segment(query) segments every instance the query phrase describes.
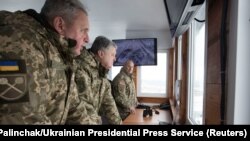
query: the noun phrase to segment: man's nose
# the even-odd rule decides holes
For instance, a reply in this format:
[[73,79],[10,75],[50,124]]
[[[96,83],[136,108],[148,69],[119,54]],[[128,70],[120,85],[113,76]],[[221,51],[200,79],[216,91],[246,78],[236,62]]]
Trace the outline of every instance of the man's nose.
[[85,43],[89,43],[89,35],[87,33],[86,35],[83,39]]

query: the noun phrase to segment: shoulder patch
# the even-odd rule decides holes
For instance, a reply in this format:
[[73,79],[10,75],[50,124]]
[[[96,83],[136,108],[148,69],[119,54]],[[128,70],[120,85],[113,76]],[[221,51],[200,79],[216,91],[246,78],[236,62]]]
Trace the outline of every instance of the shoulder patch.
[[23,60],[0,60],[0,102],[3,103],[11,103],[24,102],[28,101],[29,97],[28,96],[28,88],[27,83],[26,68],[25,61]]

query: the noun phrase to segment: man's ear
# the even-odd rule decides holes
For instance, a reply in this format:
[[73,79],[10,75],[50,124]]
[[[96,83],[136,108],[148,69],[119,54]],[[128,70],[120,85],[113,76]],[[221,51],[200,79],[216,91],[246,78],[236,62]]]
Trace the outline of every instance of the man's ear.
[[53,21],[53,25],[55,29],[59,34],[63,35],[64,34],[65,24],[64,19],[63,21],[62,17],[56,16],[58,17],[55,17]]
[[104,51],[102,50],[98,50],[98,56],[101,58],[103,58],[104,54]]

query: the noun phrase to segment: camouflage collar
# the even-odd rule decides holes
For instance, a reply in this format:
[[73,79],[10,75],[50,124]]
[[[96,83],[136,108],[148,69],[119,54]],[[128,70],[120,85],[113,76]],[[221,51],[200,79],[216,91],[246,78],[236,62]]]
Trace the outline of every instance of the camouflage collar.
[[101,65],[100,61],[96,58],[95,54],[91,52],[91,51],[84,48],[81,52],[81,55],[78,57],[77,57],[78,62],[82,62],[80,63],[85,65],[84,66],[82,66],[80,67],[88,66],[96,70],[98,70],[98,73],[100,77],[106,77],[108,73],[109,70],[108,70]]
[[102,66],[102,65],[98,59],[97,59],[96,55],[89,50],[88,50],[92,57],[93,57],[93,61],[94,61],[96,65],[96,69],[97,68],[99,72],[99,76],[102,77],[106,77],[108,73],[109,70]]
[[50,26],[48,22],[45,20],[44,16],[38,13],[34,10],[33,9],[29,9],[22,12],[32,17],[43,26],[47,29],[54,30],[52,31],[56,32],[54,28]]
[[123,68],[119,71],[122,73],[127,76],[131,78],[133,78],[133,74],[130,74],[126,72],[124,67],[121,67]]

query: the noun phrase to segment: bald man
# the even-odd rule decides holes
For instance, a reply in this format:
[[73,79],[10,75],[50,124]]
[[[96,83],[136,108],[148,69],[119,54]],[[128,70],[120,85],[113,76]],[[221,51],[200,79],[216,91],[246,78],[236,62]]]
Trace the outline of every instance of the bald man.
[[113,91],[114,98],[116,102],[118,110],[123,121],[124,120],[125,120],[127,116],[132,113],[135,113],[135,109],[138,103],[136,96],[135,85],[133,79],[133,75],[134,63],[132,60],[128,60],[121,69],[121,70],[115,78],[114,78],[112,83]]

